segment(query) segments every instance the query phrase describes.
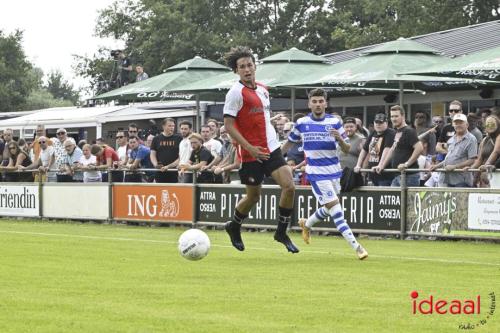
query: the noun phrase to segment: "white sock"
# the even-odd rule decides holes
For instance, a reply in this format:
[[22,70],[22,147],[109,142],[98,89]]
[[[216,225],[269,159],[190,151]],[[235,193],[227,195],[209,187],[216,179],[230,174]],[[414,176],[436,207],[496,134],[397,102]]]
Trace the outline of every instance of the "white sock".
[[359,244],[356,239],[346,221],[345,222],[343,211],[340,202],[333,207],[332,219],[338,231],[341,233],[344,238],[351,246],[355,250],[358,248]]
[[317,209],[315,213],[310,216],[309,217],[306,222],[306,227],[310,229],[317,223],[323,221],[327,218],[328,214],[327,209],[324,207],[319,207],[321,208]]

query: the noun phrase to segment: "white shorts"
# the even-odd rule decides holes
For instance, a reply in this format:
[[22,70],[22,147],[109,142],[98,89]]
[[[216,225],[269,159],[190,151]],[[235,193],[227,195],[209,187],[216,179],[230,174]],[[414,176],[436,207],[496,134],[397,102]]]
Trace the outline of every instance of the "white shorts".
[[340,183],[340,179],[336,179],[334,180],[330,180],[310,181],[312,188],[314,194],[320,205],[324,205],[337,199],[341,188]]

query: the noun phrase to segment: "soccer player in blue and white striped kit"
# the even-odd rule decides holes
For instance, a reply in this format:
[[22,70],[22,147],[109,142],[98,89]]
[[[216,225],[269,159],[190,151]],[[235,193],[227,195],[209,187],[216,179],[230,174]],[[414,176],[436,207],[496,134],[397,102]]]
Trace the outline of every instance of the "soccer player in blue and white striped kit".
[[316,212],[307,219],[300,219],[299,224],[302,229],[302,237],[307,245],[310,241],[310,231],[314,224],[324,220],[330,216],[338,230],[355,251],[359,259],[365,259],[368,255],[367,251],[358,243],[344,217],[343,210],[337,195],[340,193],[340,180],[342,173],[338,155],[338,147],[347,153],[350,147],[347,136],[344,130],[340,119],[325,112],[327,105],[327,93],[321,89],[315,89],[309,92],[309,106],[311,113],[305,117],[299,119],[288,137],[288,141],[282,147],[283,154],[287,152],[293,142],[302,141],[307,164],[306,169],[307,178],[312,186],[313,192],[321,206]]

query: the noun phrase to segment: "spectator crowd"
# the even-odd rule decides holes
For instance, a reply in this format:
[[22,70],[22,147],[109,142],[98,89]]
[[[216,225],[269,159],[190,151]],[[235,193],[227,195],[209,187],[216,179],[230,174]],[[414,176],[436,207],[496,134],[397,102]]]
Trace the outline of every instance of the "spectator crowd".
[[[38,125],[33,140],[15,139],[11,128],[0,130],[0,151],[2,158],[0,169],[0,180],[6,182],[29,181],[58,182],[124,182],[187,183],[192,182],[195,173],[199,183],[237,183],[239,179],[236,171],[240,168],[239,150],[221,122],[211,118],[201,127],[199,133],[193,132],[193,125],[188,120],[178,123],[172,118],[165,118],[161,124],[161,134],[139,137],[140,130],[136,124],[129,124],[128,129],[116,132],[114,145],[108,145],[98,138],[93,144],[82,140],[77,143],[64,128],[57,129],[55,137],[50,138],[42,124]],[[403,108],[397,105],[391,107],[389,114],[381,113],[375,115],[373,124],[368,124],[369,130],[364,127],[361,120],[350,116],[344,117],[334,114],[341,119],[348,138],[350,148],[347,152],[339,151],[338,157],[342,166],[362,174],[366,185],[381,186],[401,186],[401,172],[405,170],[407,186],[446,187],[498,187],[499,173],[491,172],[500,167],[500,109],[496,107],[467,114],[463,113],[461,101],[452,101],[449,105],[447,117],[433,116],[426,112],[418,111],[414,113],[411,123],[406,123],[407,116]],[[285,157],[288,164],[294,171],[296,184],[308,185],[305,175],[306,159],[300,142],[292,145]],[[271,120],[275,127],[278,140],[282,143],[286,142],[295,122],[306,115],[299,113],[291,120],[282,114],[276,114]],[[389,172],[385,169],[397,169],[399,172]],[[480,170],[473,173],[469,169]]]

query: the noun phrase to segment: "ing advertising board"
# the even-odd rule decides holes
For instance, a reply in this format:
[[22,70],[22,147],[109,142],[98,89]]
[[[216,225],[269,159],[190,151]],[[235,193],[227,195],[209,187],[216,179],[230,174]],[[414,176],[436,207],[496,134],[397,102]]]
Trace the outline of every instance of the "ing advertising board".
[[113,187],[113,219],[121,220],[166,221],[164,222],[177,221],[184,221],[191,222],[193,219],[193,188],[188,186],[142,185],[117,185]]

